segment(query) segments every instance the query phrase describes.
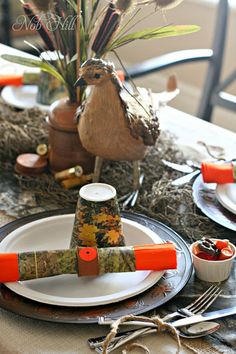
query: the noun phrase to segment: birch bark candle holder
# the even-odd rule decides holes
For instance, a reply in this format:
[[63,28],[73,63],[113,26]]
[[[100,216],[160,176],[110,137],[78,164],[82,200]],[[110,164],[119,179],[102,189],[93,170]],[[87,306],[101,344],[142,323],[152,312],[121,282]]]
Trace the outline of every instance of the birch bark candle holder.
[[83,246],[107,247],[120,246],[124,246],[125,242],[116,192],[115,188],[107,184],[101,183],[93,183],[83,186],[80,190],[79,197],[76,209],[71,241],[70,247]]

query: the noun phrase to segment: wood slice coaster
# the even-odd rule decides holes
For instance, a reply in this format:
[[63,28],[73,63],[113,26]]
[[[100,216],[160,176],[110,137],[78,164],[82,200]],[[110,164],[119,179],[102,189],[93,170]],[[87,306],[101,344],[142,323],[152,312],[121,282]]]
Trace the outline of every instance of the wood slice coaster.
[[16,172],[21,174],[28,175],[37,175],[45,171],[46,168],[48,164],[47,159],[44,158],[36,154],[30,153],[24,153],[26,154],[22,154],[17,157],[16,162],[15,168]]

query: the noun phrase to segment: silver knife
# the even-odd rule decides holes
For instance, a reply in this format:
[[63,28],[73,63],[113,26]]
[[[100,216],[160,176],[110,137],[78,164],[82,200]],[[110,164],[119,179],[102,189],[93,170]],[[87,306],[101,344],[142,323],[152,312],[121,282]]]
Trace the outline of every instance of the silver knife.
[[189,173],[193,172],[193,168],[185,164],[179,164],[168,161],[164,159],[161,160],[164,165],[173,169],[177,171],[185,173]]
[[193,315],[193,316],[178,320],[171,323],[172,326],[177,327],[185,326],[201,322],[211,320],[228,316],[236,314],[236,306],[233,307],[210,312],[207,312],[200,315]]
[[193,171],[193,172],[186,175],[182,177],[178,178],[171,182],[171,185],[175,186],[179,186],[189,182],[195,177],[199,175],[201,172],[200,170],[197,170]]

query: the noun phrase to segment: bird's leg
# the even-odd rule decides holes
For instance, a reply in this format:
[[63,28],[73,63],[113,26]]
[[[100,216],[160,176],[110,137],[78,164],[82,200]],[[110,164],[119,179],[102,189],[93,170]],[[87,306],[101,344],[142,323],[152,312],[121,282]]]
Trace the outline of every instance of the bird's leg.
[[132,208],[135,204],[138,197],[140,187],[141,187],[143,182],[144,176],[143,172],[141,175],[140,172],[141,168],[140,167],[140,161],[134,161],[133,170],[133,189],[134,193],[131,202],[131,206]]
[[101,171],[103,163],[103,158],[102,158],[98,156],[96,156],[95,163],[94,171],[93,176],[93,180],[94,184],[95,182],[99,182]]
[[139,181],[140,175],[140,162],[138,161],[134,161],[133,164],[133,191],[137,191],[139,189],[140,185]]
[[144,176],[144,174],[140,174],[140,163],[139,161],[135,161],[133,165],[133,191],[124,196],[119,199],[119,201],[124,201],[122,205],[124,209],[129,203],[132,208],[135,204],[139,193],[139,189],[141,186],[143,182]]

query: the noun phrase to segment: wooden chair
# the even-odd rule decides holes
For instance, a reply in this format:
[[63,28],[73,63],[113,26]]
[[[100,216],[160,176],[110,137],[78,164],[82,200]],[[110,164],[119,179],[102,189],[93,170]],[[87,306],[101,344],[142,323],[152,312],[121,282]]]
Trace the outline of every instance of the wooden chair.
[[7,45],[10,45],[10,29],[11,25],[10,16],[10,5],[9,0],[0,0],[0,42]]
[[[12,26],[16,20],[15,16],[15,12],[18,14],[22,14],[18,11],[21,11],[21,6],[19,1],[11,0],[0,0],[0,43],[10,46],[14,46],[18,49],[23,50],[34,55],[37,55],[34,50],[30,47],[24,45],[24,39],[27,39],[26,36],[34,36],[35,34],[34,32],[29,30],[23,29],[16,31],[12,30]],[[23,16],[23,10],[22,13]]]
[[220,0],[218,6],[214,37],[212,49],[200,49],[182,50],[173,52],[154,58],[145,61],[127,69],[127,74],[126,79],[129,80],[129,77],[136,78],[173,66],[190,62],[203,61],[207,60],[209,63],[201,98],[197,114],[198,117],[207,121],[211,121],[211,117],[214,106],[218,105],[219,106],[236,111],[236,96],[231,95],[223,91],[236,79],[236,70],[230,75],[224,81],[220,82],[226,38],[229,13],[229,5],[228,0]]

